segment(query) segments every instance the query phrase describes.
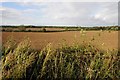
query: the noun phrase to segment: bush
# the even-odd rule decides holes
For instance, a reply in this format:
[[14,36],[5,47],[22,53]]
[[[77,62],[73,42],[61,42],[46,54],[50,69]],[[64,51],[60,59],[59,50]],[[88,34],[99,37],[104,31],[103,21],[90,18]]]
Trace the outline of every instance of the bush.
[[46,29],[44,28],[41,30],[44,32],[46,32]]
[[30,28],[28,31],[29,32],[31,32]]
[[5,29],[2,29],[2,31],[5,31]]

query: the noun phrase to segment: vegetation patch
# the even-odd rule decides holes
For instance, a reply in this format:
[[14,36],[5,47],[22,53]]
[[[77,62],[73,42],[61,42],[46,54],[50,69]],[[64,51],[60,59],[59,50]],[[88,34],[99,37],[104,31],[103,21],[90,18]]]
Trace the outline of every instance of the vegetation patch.
[[51,49],[51,44],[48,44],[44,49],[40,50],[35,50],[30,48],[30,44],[29,40],[25,40],[16,45],[15,42],[9,41],[8,41],[7,45],[4,46],[2,50],[3,50],[2,61],[3,62],[2,67],[2,78],[3,80],[10,79],[14,80],[19,79],[35,80],[46,79],[80,79],[91,80],[102,79],[116,80],[120,79],[120,52],[118,51],[108,51],[100,50],[100,49],[93,46],[89,43],[86,43],[82,45],[76,44],[72,46],[64,45],[63,45],[59,48],[55,49]]
[[[28,26],[30,25],[26,26],[22,25],[18,26],[12,26],[8,25],[10,26],[5,25],[7,26],[3,25],[5,26],[0,26],[1,29],[2,27],[1,31],[6,32],[56,32],[71,31],[82,31],[80,30],[92,31],[97,30],[95,31],[102,30],[107,30],[112,31],[110,30],[115,31],[116,31],[120,30],[119,26],[103,26],[89,27],[74,26]],[[46,30],[47,28],[51,28],[51,30]],[[26,29],[31,28],[28,30]],[[38,30],[39,29],[41,30]],[[57,30],[54,30],[55,29]]]

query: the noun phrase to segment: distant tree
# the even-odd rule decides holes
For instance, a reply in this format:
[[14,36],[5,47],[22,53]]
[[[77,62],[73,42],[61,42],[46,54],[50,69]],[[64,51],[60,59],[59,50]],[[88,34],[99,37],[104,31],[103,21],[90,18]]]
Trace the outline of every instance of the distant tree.
[[28,31],[29,32],[31,32],[30,28]]
[[41,30],[44,32],[46,32],[46,29],[44,28]]
[[4,27],[2,30],[3,31],[5,31]]

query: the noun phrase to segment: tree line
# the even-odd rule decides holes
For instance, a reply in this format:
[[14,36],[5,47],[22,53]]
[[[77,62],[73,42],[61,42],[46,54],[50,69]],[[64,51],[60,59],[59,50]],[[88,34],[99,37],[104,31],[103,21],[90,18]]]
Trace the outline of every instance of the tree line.
[[[46,28],[62,28],[65,29],[60,31],[74,31],[87,30],[85,31],[94,30],[116,30],[114,31],[120,30],[120,27],[118,26],[100,26],[92,27],[88,27],[74,26],[34,26],[30,25],[26,26],[25,25],[13,26],[8,25],[10,26],[6,25],[3,25],[5,26],[0,26],[2,29],[2,31],[8,31],[9,32],[14,31],[18,32],[16,31],[25,32],[29,32],[33,31],[34,33],[34,30],[30,29],[32,30],[25,30],[28,28],[43,28],[40,30],[35,30],[35,32],[47,32]],[[19,29],[17,30],[12,30],[15,28]]]

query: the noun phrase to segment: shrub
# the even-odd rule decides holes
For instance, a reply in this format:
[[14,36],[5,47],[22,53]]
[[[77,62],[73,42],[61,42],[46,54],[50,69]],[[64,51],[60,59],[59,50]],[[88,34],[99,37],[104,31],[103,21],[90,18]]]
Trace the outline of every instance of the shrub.
[[4,27],[2,30],[3,31],[5,31]]
[[29,32],[31,32],[30,28],[28,31]]
[[46,32],[46,29],[44,28],[41,30],[44,32]]

